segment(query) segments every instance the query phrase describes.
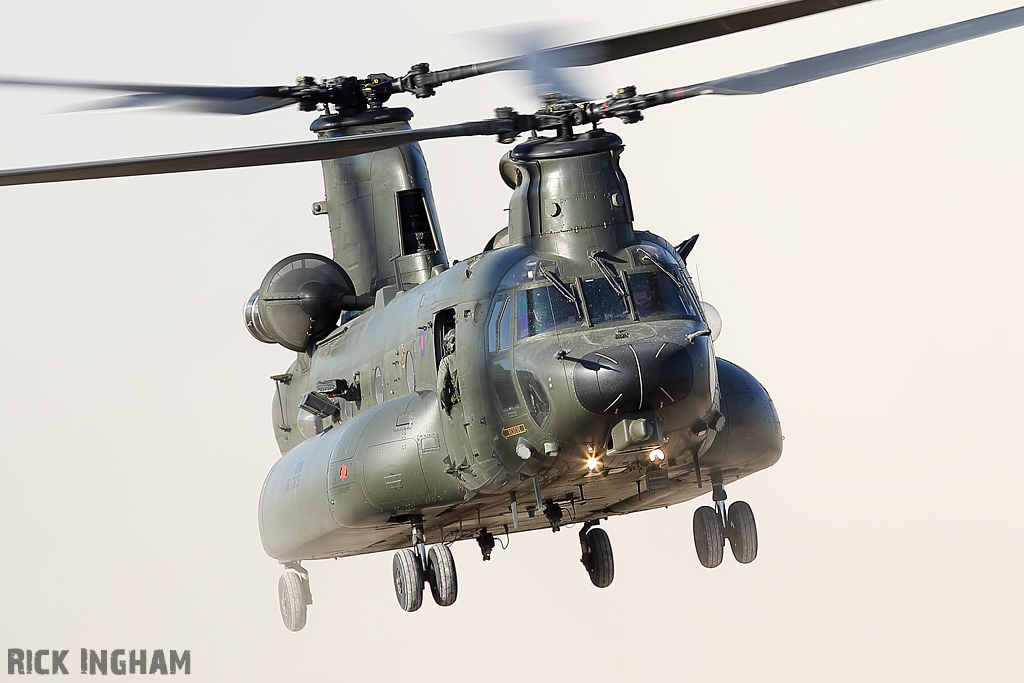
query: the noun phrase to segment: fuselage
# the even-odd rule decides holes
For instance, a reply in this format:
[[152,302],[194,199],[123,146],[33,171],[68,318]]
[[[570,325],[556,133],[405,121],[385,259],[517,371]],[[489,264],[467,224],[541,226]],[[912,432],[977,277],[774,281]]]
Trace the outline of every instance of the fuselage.
[[[374,296],[373,307],[343,315],[333,331],[316,339],[277,382],[273,420],[282,456],[266,480],[260,501],[260,528],[265,551],[283,561],[356,554],[407,546],[410,520],[433,542],[471,538],[486,529],[526,530],[674,504],[774,463],[781,454],[781,429],[771,399],[752,375],[715,357],[710,326],[686,268],[685,254],[654,234],[635,231],[627,183],[618,162],[624,145],[616,135],[595,129],[578,135],[527,140],[501,159],[500,173],[512,192],[506,229],[493,238],[483,253],[447,267],[420,148],[413,146],[323,164],[336,263],[352,270],[354,294]],[[322,137],[407,127],[408,114],[395,110],[368,121],[327,116],[313,126]],[[297,407],[309,393],[324,410],[319,417]],[[298,338],[316,327],[295,308]],[[353,259],[353,244],[372,250],[372,257]],[[270,310],[263,304],[271,324],[293,309]],[[266,279],[259,296],[274,294]],[[441,360],[452,337],[455,352]]]
[[[470,536],[480,528],[512,526],[509,494],[516,492],[521,503],[520,530],[549,525],[538,513],[531,476],[538,475],[543,496],[581,520],[678,502],[699,495],[694,459],[708,454],[725,419],[712,341],[683,261],[661,238],[639,232],[634,245],[602,256],[611,267],[534,252],[524,246],[506,246],[472,257],[405,292],[391,286],[378,291],[375,306],[352,317],[293,364],[274,401],[274,422],[283,457],[268,477],[260,507],[265,549],[280,560],[357,554],[407,544],[404,522],[410,514],[423,514],[428,538]],[[343,401],[338,422],[319,435],[299,431],[298,399],[324,379],[343,379],[360,385],[359,401]],[[438,369],[444,335],[454,328],[459,400],[447,415],[438,399]],[[769,401],[760,401],[766,431],[753,459],[756,470],[775,461],[781,449],[777,419]],[[749,472],[705,458],[704,466],[724,468],[729,479]]]

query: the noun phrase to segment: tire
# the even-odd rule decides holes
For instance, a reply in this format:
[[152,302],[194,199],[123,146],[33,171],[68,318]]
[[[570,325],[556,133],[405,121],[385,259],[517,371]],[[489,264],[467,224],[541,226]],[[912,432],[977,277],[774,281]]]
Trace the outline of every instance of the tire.
[[296,632],[305,627],[307,614],[306,591],[303,585],[303,581],[296,572],[288,571],[279,578],[279,600],[282,618],[285,626],[289,631]]
[[592,583],[599,588],[605,588],[611,585],[614,578],[614,562],[611,543],[607,534],[602,528],[592,528],[586,535],[588,550],[588,556],[585,564]]
[[701,564],[707,568],[714,568],[720,565],[724,556],[724,538],[723,531],[719,516],[714,508],[707,506],[701,506],[695,511],[693,521],[693,533],[696,552]]
[[428,554],[428,580],[432,596],[436,604],[443,607],[451,606],[456,600],[458,592],[458,582],[454,559],[449,547],[442,544],[437,544],[430,547]]
[[419,609],[422,603],[424,578],[420,560],[413,550],[407,548],[398,551],[395,555],[393,561],[393,574],[396,596],[402,609],[408,612],[413,612]]
[[743,564],[748,564],[756,558],[758,546],[755,520],[751,508],[746,502],[738,501],[730,506],[727,513],[728,525],[728,536],[732,552],[736,560]]

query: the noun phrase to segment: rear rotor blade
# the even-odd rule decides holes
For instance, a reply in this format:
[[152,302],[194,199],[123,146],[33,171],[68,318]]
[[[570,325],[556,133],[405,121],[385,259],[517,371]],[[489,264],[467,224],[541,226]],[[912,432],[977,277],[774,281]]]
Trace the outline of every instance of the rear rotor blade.
[[518,116],[511,118],[486,120],[432,128],[307,141],[273,145],[91,162],[0,171],[0,186],[172,173],[293,163],[340,158],[377,151],[422,140],[507,133],[531,129],[533,116]]
[[714,80],[664,93],[673,93],[673,101],[701,95],[736,95],[761,94],[913,55],[1018,27],[1024,26],[1024,6],[1002,12],[891,39],[755,71]]

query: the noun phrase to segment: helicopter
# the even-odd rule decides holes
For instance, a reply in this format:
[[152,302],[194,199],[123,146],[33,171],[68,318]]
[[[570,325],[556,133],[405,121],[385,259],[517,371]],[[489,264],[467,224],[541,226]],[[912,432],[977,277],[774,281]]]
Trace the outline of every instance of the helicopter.
[[[705,567],[720,563],[726,538],[740,562],[756,557],[756,532],[748,506],[725,506],[724,484],[772,464],[781,454],[781,426],[767,393],[750,374],[714,356],[716,313],[698,300],[685,262],[696,239],[673,246],[655,235],[634,230],[628,188],[617,164],[622,142],[596,125],[609,117],[635,123],[648,107],[701,95],[763,92],[878,61],[878,50],[917,51],[1019,25],[1019,10],[951,27],[783,68],[645,95],[624,87],[599,104],[554,96],[533,116],[503,110],[492,120],[419,131],[409,129],[405,111],[384,108],[385,96],[432,88],[429,69],[414,68],[404,78],[360,78],[358,95],[349,79],[328,83],[305,81],[277,92],[277,102],[327,108],[314,125],[320,141],[276,148],[11,172],[2,184],[208,168],[324,157],[327,198],[312,209],[330,217],[334,257],[301,254],[276,264],[246,307],[246,324],[260,341],[277,343],[299,354],[295,364],[276,380],[274,426],[284,455],[268,477],[260,510],[265,549],[288,567],[279,587],[285,625],[301,628],[311,596],[302,560],[398,549],[393,571],[399,603],[410,612],[419,606],[425,581],[439,604],[454,603],[458,581],[444,542],[476,538],[486,558],[491,531],[559,528],[565,519],[578,520],[583,563],[595,585],[608,585],[614,573],[610,544],[597,522],[609,516],[682,502],[711,490],[716,506],[699,508],[694,520],[695,545]],[[507,230],[494,236],[480,255],[448,265],[417,140],[463,135],[496,135],[502,143],[528,132],[536,134],[502,161],[501,174],[513,193]],[[453,336],[459,400],[444,402],[437,375]],[[208,93],[156,91],[134,86],[132,92],[170,97],[225,99]],[[730,453],[730,436],[743,433],[752,442]],[[783,3],[792,9],[856,3]],[[729,397],[748,395],[754,408],[746,411]],[[242,100],[274,98],[265,90]],[[632,356],[637,370],[623,371]]]

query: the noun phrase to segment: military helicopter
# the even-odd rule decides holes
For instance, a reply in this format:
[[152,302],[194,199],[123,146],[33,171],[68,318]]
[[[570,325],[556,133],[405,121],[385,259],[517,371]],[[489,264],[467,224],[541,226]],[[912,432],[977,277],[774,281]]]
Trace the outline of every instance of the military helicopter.
[[[487,560],[496,534],[580,523],[581,560],[595,586],[609,586],[615,574],[610,542],[598,523],[611,516],[684,502],[709,491],[715,504],[694,513],[694,541],[700,563],[709,568],[722,563],[726,538],[737,561],[750,563],[757,555],[756,527],[748,504],[726,505],[725,484],[777,462],[783,448],[780,422],[768,394],[751,374],[713,354],[721,318],[697,297],[686,263],[697,236],[674,246],[660,236],[634,229],[629,191],[618,163],[622,140],[597,126],[604,118],[639,122],[643,109],[700,95],[767,92],[1024,24],[1024,9],[1016,10],[760,71],[644,95],[624,87],[599,104],[552,92],[532,116],[499,109],[494,119],[421,130],[409,128],[410,111],[383,106],[397,92],[429,97],[443,82],[525,67],[535,60],[522,57],[440,71],[419,64],[402,77],[307,79],[283,88],[219,88],[52,82],[34,84],[122,90],[131,93],[121,106],[162,103],[231,113],[254,113],[290,104],[321,113],[312,126],[319,140],[287,145],[11,171],[0,175],[2,185],[323,160],[326,198],[312,209],[330,218],[333,257],[301,253],[276,263],[245,307],[245,325],[259,341],[280,344],[299,355],[287,372],[275,376],[274,425],[282,456],[267,477],[258,512],[264,549],[287,568],[278,585],[283,619],[290,630],[302,629],[312,599],[304,561],[397,549],[392,568],[399,604],[409,612],[420,608],[425,585],[440,606],[453,604],[459,589],[449,543],[475,538]],[[512,192],[508,227],[493,236],[480,255],[449,265],[418,140],[491,134],[507,145],[524,132],[533,135],[501,159],[500,174]],[[543,51],[543,59],[554,67],[594,64],[859,3],[798,1]]]

